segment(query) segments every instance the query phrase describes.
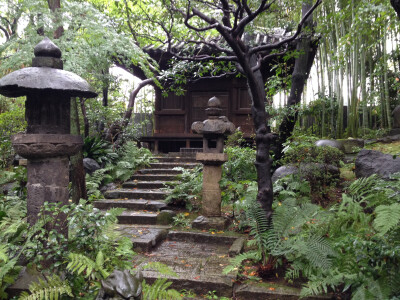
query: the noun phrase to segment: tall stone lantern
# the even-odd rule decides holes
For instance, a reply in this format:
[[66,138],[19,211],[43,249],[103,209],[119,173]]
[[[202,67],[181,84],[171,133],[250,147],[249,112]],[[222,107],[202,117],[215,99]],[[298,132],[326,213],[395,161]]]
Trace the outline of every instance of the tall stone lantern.
[[[70,105],[71,97],[83,97],[90,98],[98,96],[92,90],[87,82],[76,74],[63,70],[63,63],[61,59],[61,51],[56,45],[45,37],[34,49],[34,57],[32,61],[32,67],[25,68],[11,73],[0,79],[0,94],[10,97],[26,96],[25,106],[26,112],[27,129],[25,134],[18,134],[12,137],[12,144],[17,153],[28,160],[27,167],[28,182],[27,187],[27,212],[28,222],[32,225],[37,222],[39,212],[44,202],[67,204],[69,197],[68,187],[69,179],[69,157],[77,153],[84,143],[81,136],[70,134]],[[56,228],[63,233],[68,232],[66,227]]]
[[226,219],[221,216],[221,191],[219,185],[222,173],[222,164],[227,161],[227,154],[223,153],[225,135],[231,134],[235,131],[235,127],[233,123],[229,122],[226,116],[222,116],[221,101],[216,97],[212,97],[208,102],[208,107],[205,112],[209,118],[202,122],[194,122],[192,125],[192,131],[203,135],[203,153],[196,153],[196,160],[202,162],[203,166],[202,215],[192,222],[192,227],[200,229],[224,229],[227,224]]

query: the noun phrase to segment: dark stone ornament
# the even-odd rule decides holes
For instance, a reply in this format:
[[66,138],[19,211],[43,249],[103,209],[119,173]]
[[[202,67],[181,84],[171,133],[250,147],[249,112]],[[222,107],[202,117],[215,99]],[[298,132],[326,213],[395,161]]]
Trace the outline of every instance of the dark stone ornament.
[[[233,123],[229,122],[226,116],[221,116],[222,112],[220,100],[216,97],[212,97],[208,102],[208,108],[206,109],[206,113],[209,118],[202,122],[194,122],[191,128],[194,133],[203,134],[203,153],[223,153],[223,148],[224,136],[231,134],[235,131],[235,127]],[[213,146],[215,143],[215,147]]]
[[118,270],[114,270],[107,279],[101,281],[102,288],[100,290],[95,300],[108,300],[115,299],[113,300],[122,299],[139,300],[143,299],[142,294],[142,286],[143,276],[141,271],[137,271],[135,275],[133,275],[127,270],[122,271]]

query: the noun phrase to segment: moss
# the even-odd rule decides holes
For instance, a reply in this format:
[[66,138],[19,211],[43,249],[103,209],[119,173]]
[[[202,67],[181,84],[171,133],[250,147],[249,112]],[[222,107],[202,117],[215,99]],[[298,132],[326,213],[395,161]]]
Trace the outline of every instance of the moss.
[[400,155],[400,141],[394,141],[396,142],[388,143],[376,143],[369,145],[365,147],[366,149],[379,151],[383,153],[395,155]]

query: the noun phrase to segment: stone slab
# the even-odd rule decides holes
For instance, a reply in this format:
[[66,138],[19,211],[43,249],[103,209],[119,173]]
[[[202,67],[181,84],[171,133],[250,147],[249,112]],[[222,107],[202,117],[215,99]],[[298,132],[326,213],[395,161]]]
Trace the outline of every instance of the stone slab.
[[220,230],[225,230],[229,225],[229,220],[223,217],[212,217],[198,216],[192,223],[192,228],[196,229],[205,230],[213,229]]
[[117,231],[121,232],[121,234],[131,239],[134,244],[134,250],[142,252],[149,252],[167,237],[169,226],[154,226],[132,225],[118,225],[116,228]]
[[172,241],[186,242],[197,243],[204,243],[224,245],[231,247],[234,242],[241,237],[235,236],[230,236],[219,234],[214,234],[202,232],[180,231],[170,231],[168,235],[168,239]]
[[[296,300],[300,299],[300,293],[300,288],[292,287],[286,285],[280,284],[274,282],[258,284],[258,283],[247,282],[249,283],[235,284],[234,291],[235,299],[240,300],[267,300],[271,299],[280,300]],[[319,296],[305,297],[301,299],[310,300],[335,299],[327,294],[323,296]]]
[[176,175],[169,175],[163,174],[159,175],[151,174],[136,174],[131,177],[132,180],[145,181],[173,181],[176,179]]
[[159,189],[167,187],[165,186],[165,182],[167,181],[140,181],[137,180],[133,181],[128,181],[124,183],[123,182],[122,188],[126,189],[130,188],[147,189]]
[[166,169],[168,168],[162,169],[154,169],[150,168],[152,169],[142,169],[137,172],[137,174],[145,174],[143,175],[150,174],[166,174],[177,175],[182,173],[182,171],[177,169]]
[[119,225],[120,224],[131,224],[150,225],[156,225],[157,223],[157,213],[153,213],[138,211],[124,211],[122,214],[117,217]]
[[229,261],[228,253],[229,245],[225,244],[176,241],[168,239],[162,243],[149,254],[143,257],[135,258],[139,265],[139,267],[143,267],[147,262],[159,262],[168,265],[178,276],[162,275],[152,268],[143,270],[143,275],[147,282],[151,282],[160,277],[165,277],[172,281],[172,288],[179,290],[184,289],[193,291],[199,295],[208,293],[215,290],[218,296],[232,297],[233,283],[237,275],[236,273],[226,275],[222,275],[222,270],[228,265]]
[[150,200],[138,199],[140,200],[132,199],[104,199],[102,200],[98,200],[93,202],[94,207],[101,209],[106,209],[113,208],[117,207],[124,208],[131,210],[141,210],[156,211],[168,208],[165,202],[154,200]]
[[108,191],[104,194],[105,198],[110,199],[125,199],[123,198],[132,199],[136,199],[157,200],[163,200],[167,194],[167,192],[157,190],[147,189],[118,189],[114,190],[110,190]]
[[227,161],[228,159],[228,157],[226,153],[196,153],[196,160],[201,162],[205,164],[215,164],[220,165]]
[[193,168],[197,166],[198,164],[199,163],[185,162],[159,162],[157,163],[150,163],[150,167],[154,169],[172,169],[177,167],[181,167],[187,169]]

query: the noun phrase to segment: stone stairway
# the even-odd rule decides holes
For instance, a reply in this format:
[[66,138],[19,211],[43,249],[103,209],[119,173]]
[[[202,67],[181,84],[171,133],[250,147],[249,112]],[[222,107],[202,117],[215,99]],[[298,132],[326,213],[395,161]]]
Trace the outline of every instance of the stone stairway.
[[[242,252],[246,236],[231,232],[227,234],[221,231],[209,232],[194,230],[176,231],[171,228],[171,223],[174,213],[164,201],[167,193],[163,190],[165,182],[174,180],[180,170],[172,170],[176,167],[193,168],[197,165],[193,157],[174,157],[167,156],[155,158],[159,161],[151,164],[149,168],[140,170],[128,181],[123,184],[121,188],[105,192],[105,199],[94,202],[95,207],[104,210],[116,207],[121,207],[126,209],[118,218],[118,230],[133,241],[135,249],[138,253],[132,261],[134,267],[142,269],[143,275],[147,282],[151,283],[158,278],[165,277],[172,283],[171,287],[179,291],[192,291],[199,296],[193,299],[200,299],[221,296],[239,300],[244,299],[299,299],[299,289],[272,282],[262,286],[256,286],[252,283],[237,283],[238,270],[223,276],[223,270],[229,263],[230,258]],[[167,265],[176,275],[159,274],[156,266],[152,267],[151,263],[161,263]],[[306,299],[329,299],[329,297],[311,297]]]
[[108,191],[104,195],[106,199],[96,201],[94,204],[96,208],[103,210],[117,207],[126,209],[118,218],[119,230],[124,234],[130,237],[134,243],[136,250],[147,252],[149,251],[165,238],[170,224],[174,215],[173,211],[169,210],[168,205],[164,202],[167,192],[163,190],[166,182],[175,180],[176,176],[182,172],[179,170],[175,170],[176,167],[187,168],[194,168],[197,164],[194,157],[162,156],[156,158],[157,162],[151,163],[148,168],[142,169],[133,175],[131,179],[123,184],[121,188]]

